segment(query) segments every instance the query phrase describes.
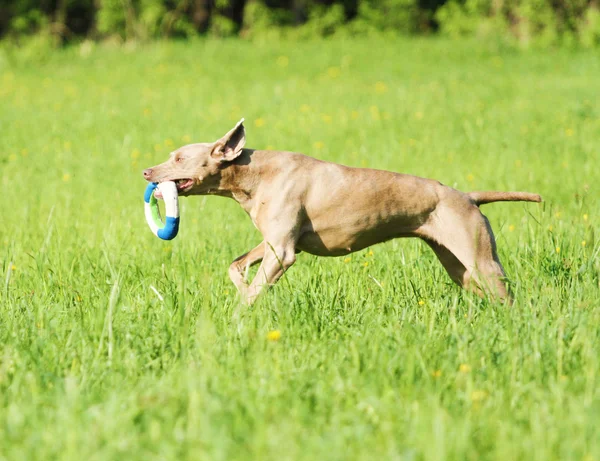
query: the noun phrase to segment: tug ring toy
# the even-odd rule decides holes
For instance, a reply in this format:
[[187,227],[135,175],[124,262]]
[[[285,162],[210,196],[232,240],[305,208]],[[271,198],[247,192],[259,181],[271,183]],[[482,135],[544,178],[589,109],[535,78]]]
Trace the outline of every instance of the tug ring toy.
[[[162,240],[170,240],[176,237],[179,229],[179,217],[178,194],[175,182],[169,181],[164,182],[148,184],[144,194],[145,208],[145,216],[148,224],[153,233]],[[165,212],[166,216],[164,224],[161,218],[157,199],[155,196],[155,189],[159,190],[165,203]]]

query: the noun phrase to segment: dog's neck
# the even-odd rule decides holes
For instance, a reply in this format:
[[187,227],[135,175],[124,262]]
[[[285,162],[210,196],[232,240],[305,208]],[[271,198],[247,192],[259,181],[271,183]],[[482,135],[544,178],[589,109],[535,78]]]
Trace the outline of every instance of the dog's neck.
[[232,198],[235,200],[248,212],[252,206],[260,180],[263,167],[262,162],[254,158],[254,149],[244,149],[239,157],[226,167],[221,170],[221,175],[219,184],[215,194]]

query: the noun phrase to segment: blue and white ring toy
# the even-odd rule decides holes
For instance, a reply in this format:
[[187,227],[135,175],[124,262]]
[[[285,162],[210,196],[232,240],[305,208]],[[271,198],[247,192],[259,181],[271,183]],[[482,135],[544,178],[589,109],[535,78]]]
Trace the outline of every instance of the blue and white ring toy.
[[[169,181],[164,182],[148,184],[144,194],[145,208],[145,216],[148,224],[153,233],[162,240],[170,240],[176,237],[179,229],[179,212],[177,187],[175,182]],[[165,205],[165,210],[166,218],[164,223],[162,222],[157,200],[154,195],[156,188],[161,192]]]

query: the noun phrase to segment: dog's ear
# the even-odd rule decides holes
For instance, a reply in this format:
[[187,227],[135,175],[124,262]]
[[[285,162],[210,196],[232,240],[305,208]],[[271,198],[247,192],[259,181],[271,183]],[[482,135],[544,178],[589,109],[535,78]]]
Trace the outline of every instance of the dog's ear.
[[220,140],[216,141],[210,154],[212,158],[221,162],[231,161],[239,156],[246,142],[245,131],[244,124],[243,126],[244,119],[242,118],[236,125],[236,126],[225,135]]

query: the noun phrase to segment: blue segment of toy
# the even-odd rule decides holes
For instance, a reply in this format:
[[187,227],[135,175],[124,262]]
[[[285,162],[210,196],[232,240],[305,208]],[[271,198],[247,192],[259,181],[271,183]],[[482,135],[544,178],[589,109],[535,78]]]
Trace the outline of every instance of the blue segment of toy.
[[179,217],[171,217],[167,216],[166,219],[165,226],[161,229],[158,230],[157,235],[160,238],[164,240],[171,240],[176,237],[178,232],[180,219]]
[[146,188],[144,195],[144,199],[145,203],[149,203],[151,198],[152,194],[159,184],[155,182],[151,183],[149,183]]

